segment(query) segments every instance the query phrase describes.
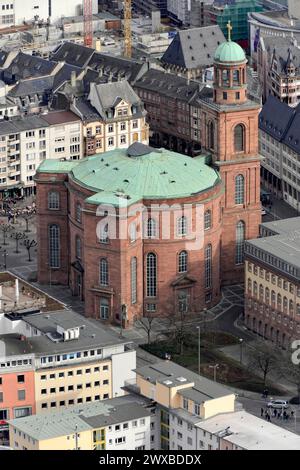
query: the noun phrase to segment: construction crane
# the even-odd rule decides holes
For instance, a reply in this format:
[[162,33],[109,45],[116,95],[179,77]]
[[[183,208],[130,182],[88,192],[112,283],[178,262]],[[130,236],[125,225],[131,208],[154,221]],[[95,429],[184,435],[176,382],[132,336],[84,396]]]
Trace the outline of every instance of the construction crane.
[[93,0],[84,0],[84,7],[83,5],[84,13],[84,45],[87,47],[92,47],[93,45],[93,15],[92,4]]
[[132,13],[132,0],[124,0],[124,49],[124,53],[125,57],[130,58],[132,57],[132,33],[131,29]]

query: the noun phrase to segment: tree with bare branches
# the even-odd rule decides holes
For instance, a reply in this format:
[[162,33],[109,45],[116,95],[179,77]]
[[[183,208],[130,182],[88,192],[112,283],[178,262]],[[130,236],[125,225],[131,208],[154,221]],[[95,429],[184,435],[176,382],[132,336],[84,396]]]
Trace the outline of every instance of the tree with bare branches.
[[11,239],[12,237],[15,241],[16,245],[15,253],[20,253],[19,248],[19,242],[24,239],[27,238],[25,233],[21,232],[13,232],[11,235]]
[[13,227],[11,225],[7,224],[1,224],[0,227],[0,231],[2,232],[3,240],[2,244],[5,246],[9,244],[6,241],[6,240],[9,234],[13,229]]
[[262,343],[259,347],[254,348],[250,347],[248,349],[248,353],[249,359],[248,368],[253,371],[258,371],[262,374],[264,387],[266,384],[267,379],[271,372],[278,371],[279,366],[280,362],[280,351],[274,348],[274,346],[266,343]]
[[140,317],[136,317],[134,322],[134,326],[138,329],[142,329],[143,330],[147,333],[147,338],[148,346],[151,342],[151,335],[152,331],[155,321],[156,318],[149,312],[147,312],[146,315]]

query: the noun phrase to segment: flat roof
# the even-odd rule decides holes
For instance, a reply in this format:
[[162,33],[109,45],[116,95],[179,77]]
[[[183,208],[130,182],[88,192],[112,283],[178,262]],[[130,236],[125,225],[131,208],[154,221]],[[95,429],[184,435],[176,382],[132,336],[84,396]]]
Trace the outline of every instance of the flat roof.
[[158,382],[170,388],[191,384],[191,386],[178,391],[179,394],[185,397],[190,398],[194,401],[199,403],[209,400],[225,396],[232,395],[232,391],[222,385],[207,378],[191,371],[171,361],[163,361],[158,363],[136,369],[136,374],[141,376],[152,383]]
[[[106,329],[96,320],[87,318],[77,313],[70,310],[60,310],[62,311],[39,313],[24,316],[22,320],[43,334],[36,336],[28,337],[24,340],[21,335],[17,334],[0,336],[0,340],[3,341],[6,349],[6,356],[29,353],[39,355],[52,354],[68,352],[74,352],[89,348],[99,348],[111,346],[118,344],[126,344],[131,342],[129,341],[121,340],[117,334]],[[57,326],[65,330],[79,327],[79,338],[67,341],[63,341],[57,333]],[[47,334],[58,340],[54,342]]]
[[[245,411],[238,411],[236,412],[220,414],[196,424],[197,427],[214,434],[221,433],[221,437],[227,441],[242,448],[250,450],[299,450],[300,446],[300,436],[293,433],[274,424],[261,419]],[[225,432],[226,427],[228,430],[227,436]]]
[[77,425],[77,432],[81,432],[129,421],[150,416],[151,412],[147,407],[152,403],[148,399],[131,395],[100,401],[72,406],[58,411],[46,412],[36,415],[9,421],[12,426],[36,440],[45,440],[73,434]]
[[79,117],[75,114],[69,111],[53,111],[55,112],[50,112],[42,116],[45,121],[49,124],[51,125],[69,123],[67,122],[81,121]]

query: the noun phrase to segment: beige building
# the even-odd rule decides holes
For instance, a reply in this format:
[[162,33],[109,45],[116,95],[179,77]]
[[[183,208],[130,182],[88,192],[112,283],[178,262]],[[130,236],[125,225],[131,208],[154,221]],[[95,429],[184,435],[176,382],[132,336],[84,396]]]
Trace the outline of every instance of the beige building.
[[128,395],[106,401],[70,407],[62,411],[41,414],[22,419],[10,421],[10,446],[15,450],[145,450],[157,449],[157,433],[155,407],[150,401],[143,397],[138,399],[134,396]]
[[245,323],[248,328],[264,338],[270,340],[285,349],[289,349],[293,340],[300,338],[300,270],[299,247],[300,222],[299,217],[261,224],[260,231],[261,238],[245,242]]

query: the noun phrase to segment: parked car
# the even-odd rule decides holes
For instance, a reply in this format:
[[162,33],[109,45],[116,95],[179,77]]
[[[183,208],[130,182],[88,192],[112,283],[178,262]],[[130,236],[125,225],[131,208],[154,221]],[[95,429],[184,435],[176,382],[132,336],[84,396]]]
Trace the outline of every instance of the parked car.
[[289,405],[288,401],[284,400],[271,400],[267,405],[268,408],[279,409],[286,409],[290,406]]

